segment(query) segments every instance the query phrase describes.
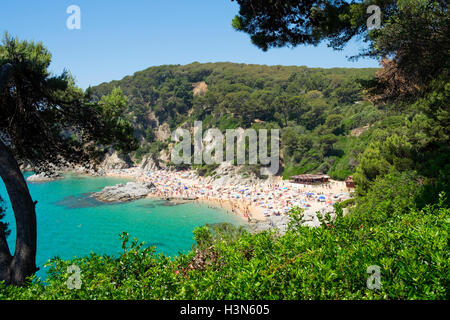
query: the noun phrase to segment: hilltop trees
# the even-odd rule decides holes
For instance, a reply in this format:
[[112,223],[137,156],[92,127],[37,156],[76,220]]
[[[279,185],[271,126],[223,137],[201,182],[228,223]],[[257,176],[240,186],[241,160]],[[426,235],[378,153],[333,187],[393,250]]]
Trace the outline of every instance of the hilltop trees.
[[[104,95],[112,94],[115,87],[121,87],[131,106],[127,110],[127,116],[133,122],[135,133],[139,138],[140,146],[135,155],[137,159],[141,159],[143,154],[150,152],[157,157],[162,148],[154,148],[158,144],[167,147],[169,141],[158,141],[158,127],[167,123],[172,131],[181,126],[192,126],[195,120],[201,120],[205,129],[216,127],[222,131],[238,127],[258,129],[280,128],[282,132],[281,147],[286,147],[283,166],[292,168],[285,176],[292,173],[324,171],[331,169],[333,178],[345,179],[350,170],[350,161],[357,161],[352,155],[342,161],[343,149],[352,138],[347,136],[350,130],[375,122],[380,115],[370,102],[361,102],[361,86],[355,79],[372,79],[376,69],[314,69],[292,66],[268,66],[227,63],[210,63],[204,64],[194,63],[187,65],[177,65],[152,67],[120,80],[102,84],[92,88],[93,96],[100,101]],[[331,146],[318,137],[329,134],[335,135],[339,141]],[[296,142],[297,134],[305,135],[305,139],[314,145],[301,146]],[[205,82],[205,91],[194,94],[194,87],[201,82]],[[295,147],[289,146],[291,142],[287,140],[291,132]],[[334,170],[337,165],[345,169]]]
[[101,133],[97,138],[100,143],[108,144],[116,150],[124,153],[128,153],[135,150],[137,148],[137,144],[133,137],[134,128],[125,115],[128,107],[128,101],[120,87],[115,87],[110,94],[102,97],[98,104],[100,108],[104,127]]
[[294,46],[305,44],[314,45],[319,43],[323,38],[342,33],[342,37],[346,40],[351,37],[356,32],[349,22],[343,23],[339,20],[339,16],[349,12],[350,6],[347,2],[331,0],[327,1],[319,0],[307,0],[273,1],[265,0],[261,1],[245,0],[235,0],[240,6],[239,15],[235,17],[232,24],[235,29],[246,32],[250,34],[252,42],[261,49],[266,50],[273,47]]
[[349,1],[339,0],[293,0],[283,1],[261,0],[231,0],[237,2],[240,7],[239,14],[233,19],[232,24],[235,29],[249,34],[253,43],[264,51],[271,48],[289,46],[294,47],[300,45],[316,45],[323,41],[328,41],[330,46],[336,49],[342,49],[348,41],[355,37],[363,35],[365,41],[369,39],[367,32],[367,16],[366,9],[371,4],[378,5],[381,9],[383,19],[391,18],[397,11],[396,0]]
[[391,18],[386,20],[382,29],[370,32],[371,40],[369,49],[363,55],[373,56],[383,58],[383,69],[377,74],[375,87],[371,91],[374,101],[382,103],[407,101],[412,102],[427,93],[427,89],[435,79],[445,76],[448,80],[448,70],[450,63],[450,40],[448,35],[450,31],[450,20],[447,1],[398,0],[396,12]]
[[[373,90],[372,94],[379,93],[375,98],[383,101],[404,99],[425,93],[426,86],[448,69],[450,58],[450,42],[448,36],[450,29],[447,0],[424,1],[420,0],[376,0],[370,1],[312,0],[269,1],[235,0],[240,6],[239,14],[235,17],[232,24],[235,29],[249,34],[253,43],[264,51],[272,47],[295,46],[306,44],[317,44],[326,40],[332,48],[341,49],[352,37],[362,37],[369,46],[353,58],[366,56],[384,60],[383,69],[378,75],[377,85]],[[382,24],[380,29],[368,30],[366,8],[372,4],[379,6],[382,14]]]
[[[35,208],[36,204],[31,197],[17,160],[32,160],[36,165],[50,162],[57,163],[63,158],[76,162],[88,161],[96,151],[95,141],[108,142],[117,134],[128,133],[127,129],[113,131],[110,135],[103,136],[103,132],[111,132],[112,125],[125,125],[114,120],[119,114],[110,114],[100,106],[90,103],[88,94],[75,87],[74,82],[70,75],[66,72],[58,76],[51,75],[48,70],[51,60],[51,55],[42,43],[20,41],[6,34],[0,47],[0,175],[6,187],[16,221],[17,235],[14,256],[10,253],[6,239],[7,234],[3,225],[0,234],[0,279],[8,284],[23,285],[26,279],[36,271],[35,259],[36,251],[36,221]],[[128,135],[119,141],[132,146],[133,137]]]
[[[372,141],[367,149],[359,155],[359,166],[354,177],[360,195],[366,195],[374,181],[392,171],[415,171],[422,175],[422,185],[432,186],[433,192],[426,191],[429,198],[437,200],[438,190],[449,190],[448,179],[450,175],[449,112],[449,74],[450,52],[448,2],[443,0],[424,1],[420,0],[378,0],[368,1],[312,0],[270,1],[236,0],[240,7],[239,15],[232,22],[234,29],[250,34],[253,44],[264,50],[275,47],[316,44],[326,40],[334,49],[341,49],[352,37],[361,37],[369,45],[353,58],[372,57],[381,60],[383,67],[372,80],[364,82],[369,99],[386,112],[387,122],[379,124],[380,130],[373,130]],[[369,4],[379,5],[382,15],[381,28],[368,30],[366,22],[368,17],[366,10]],[[314,122],[305,124],[307,128],[322,123],[320,108],[321,104],[315,97],[309,103],[308,120]],[[334,116],[325,120],[325,125],[337,135],[345,121]],[[352,95],[352,89],[342,86],[334,93],[342,101],[347,100],[340,95]],[[326,148],[325,152],[330,152],[331,148]]]
[[[436,204],[417,209],[420,197],[429,196],[422,204],[429,204],[441,190],[448,190],[450,180],[448,50],[448,22],[447,1],[397,0],[374,0],[369,2],[379,5],[383,13],[383,29],[366,32],[366,2],[335,0],[237,0],[241,7],[240,14],[233,22],[234,27],[250,34],[254,43],[264,50],[287,45],[316,44],[326,39],[337,50],[355,36],[363,36],[370,46],[362,55],[386,59],[374,82],[368,82],[369,97],[377,103],[377,108],[361,99],[360,87],[355,83],[355,72],[313,70],[302,68],[249,66],[232,64],[165,66],[149,69],[117,82],[102,85],[93,89],[101,107],[87,103],[87,97],[71,86],[68,77],[52,78],[44,72],[48,66],[47,55],[39,45],[8,42],[6,58],[0,46],[0,110],[7,120],[0,119],[0,130],[4,135],[0,148],[0,173],[7,186],[16,216],[19,230],[15,256],[11,258],[6,243],[5,226],[0,224],[0,276],[12,283],[23,282],[23,276],[32,272],[35,228],[34,208],[13,154],[33,155],[30,146],[40,146],[32,151],[42,152],[39,138],[66,151],[78,147],[60,139],[60,129],[75,125],[84,135],[101,127],[104,132],[103,117],[115,117],[125,106],[124,97],[116,85],[121,83],[134,108],[129,110],[138,120],[144,136],[155,123],[166,121],[173,127],[201,118],[205,125],[227,128],[243,125],[258,128],[282,127],[286,174],[315,170],[327,170],[338,161],[339,151],[358,158],[355,179],[359,196],[351,215],[343,216],[342,204],[336,206],[336,221],[325,219],[320,229],[292,225],[284,236],[265,232],[254,235],[232,231],[227,240],[218,232],[203,228],[195,232],[198,250],[172,259],[154,253],[154,248],[147,248],[135,241],[127,248],[128,235],[123,236],[124,255],[116,258],[95,255],[70,261],[53,260],[49,286],[34,284],[26,289],[1,288],[0,297],[41,298],[83,298],[234,299],[434,299],[442,299],[448,295],[448,233],[449,211],[444,193],[440,193]],[[65,287],[67,265],[81,264],[87,283],[81,290],[70,290]],[[367,289],[367,266],[380,265],[383,275],[383,286],[378,290]],[[209,90],[202,96],[193,96],[191,84],[204,80]],[[27,145],[23,135],[29,131],[44,133]],[[345,135],[358,126],[368,128],[367,132],[352,136]],[[294,222],[302,219],[302,210],[292,210]],[[87,116],[96,123],[86,129],[82,120]],[[192,264],[200,258],[208,257],[208,263]],[[119,125],[120,121],[110,120],[105,127]]]

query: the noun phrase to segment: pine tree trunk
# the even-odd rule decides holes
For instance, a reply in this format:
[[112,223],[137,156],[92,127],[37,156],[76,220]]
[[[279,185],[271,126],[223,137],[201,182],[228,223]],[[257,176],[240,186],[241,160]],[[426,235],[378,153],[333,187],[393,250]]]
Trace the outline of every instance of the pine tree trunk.
[[17,234],[16,239],[15,254],[11,256],[4,233],[0,234],[0,281],[5,281],[6,284],[11,284],[20,286],[25,284],[26,278],[34,274],[37,270],[35,263],[36,251],[36,221],[35,206],[29,192],[28,187],[17,163],[9,148],[0,140],[0,176],[5,184],[15,217]]

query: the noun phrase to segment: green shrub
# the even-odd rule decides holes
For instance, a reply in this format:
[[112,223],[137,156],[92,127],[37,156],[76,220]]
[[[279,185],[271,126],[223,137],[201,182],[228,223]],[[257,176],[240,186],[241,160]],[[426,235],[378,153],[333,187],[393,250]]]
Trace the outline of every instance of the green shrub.
[[[361,223],[355,223],[354,218],[340,216],[333,222],[324,220],[322,227],[315,228],[293,225],[284,236],[273,231],[251,234],[243,230],[237,231],[229,226],[213,226],[199,228],[194,233],[198,243],[194,250],[171,258],[155,254],[154,247],[146,247],[135,239],[129,244],[128,234],[122,234],[124,252],[117,258],[92,254],[88,257],[66,261],[56,258],[49,262],[47,285],[36,279],[27,287],[21,288],[0,286],[0,299],[443,299],[447,299],[449,256],[448,244],[450,211],[442,194],[439,204],[420,209],[412,208],[392,211],[390,206],[379,206],[376,211],[367,212],[367,217],[357,216]],[[68,278],[67,267],[74,264],[81,269],[82,287],[78,290],[68,289],[66,282]],[[371,290],[366,285],[368,277],[367,268],[374,265],[380,266],[382,288]],[[293,214],[301,219],[302,212],[294,210]]]

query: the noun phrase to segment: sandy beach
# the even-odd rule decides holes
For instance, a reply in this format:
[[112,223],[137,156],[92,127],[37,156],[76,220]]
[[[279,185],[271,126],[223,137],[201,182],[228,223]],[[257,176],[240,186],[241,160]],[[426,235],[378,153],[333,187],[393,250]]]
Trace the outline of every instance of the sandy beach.
[[315,185],[307,185],[289,182],[278,177],[269,181],[261,180],[256,183],[242,183],[241,179],[234,183],[218,183],[210,179],[199,176],[196,172],[191,170],[181,171],[168,171],[164,170],[152,171],[144,171],[140,168],[134,167],[129,169],[111,170],[106,175],[132,179],[136,181],[154,184],[156,190],[148,196],[157,199],[167,199],[177,201],[196,201],[208,206],[221,208],[240,216],[250,221],[263,221],[267,217],[285,215],[292,207],[299,207],[314,213],[323,209],[329,208],[338,202],[348,199],[351,191],[345,187],[345,182],[331,180],[327,184]]

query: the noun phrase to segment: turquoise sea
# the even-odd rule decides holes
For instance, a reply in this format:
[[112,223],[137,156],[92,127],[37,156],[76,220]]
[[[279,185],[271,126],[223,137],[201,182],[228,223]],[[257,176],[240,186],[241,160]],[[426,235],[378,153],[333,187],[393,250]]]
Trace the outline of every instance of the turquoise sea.
[[[170,256],[189,250],[194,243],[192,231],[195,227],[210,223],[228,222],[237,225],[246,223],[243,219],[219,209],[192,203],[170,206],[164,201],[145,199],[126,203],[104,204],[89,197],[90,193],[102,190],[106,186],[128,181],[120,178],[66,175],[64,179],[46,183],[32,183],[28,185],[33,199],[38,201],[36,212],[37,216],[37,264],[40,268],[38,276],[45,278],[45,270],[42,265],[53,257],[58,256],[64,259],[85,256],[92,252],[102,254],[117,255],[122,251],[119,234],[124,231],[144,242],[149,246],[156,246],[156,250]],[[8,239],[11,252],[14,252],[15,240],[15,225],[14,218],[4,185],[0,179],[0,193],[6,207],[6,214],[5,221],[10,223],[11,234]]]

